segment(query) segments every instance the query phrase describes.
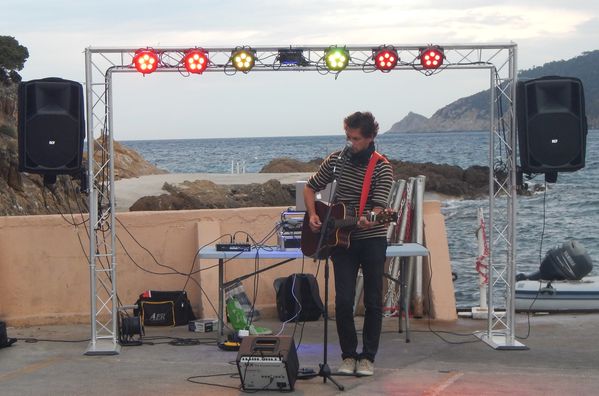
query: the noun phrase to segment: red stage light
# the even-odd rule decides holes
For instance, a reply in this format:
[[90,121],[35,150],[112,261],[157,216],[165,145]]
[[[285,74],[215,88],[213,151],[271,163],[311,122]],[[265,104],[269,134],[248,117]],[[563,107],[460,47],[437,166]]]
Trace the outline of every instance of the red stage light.
[[444,57],[444,53],[442,48],[434,46],[436,47],[429,47],[420,51],[420,61],[423,68],[428,69],[435,69],[440,67],[443,63]]
[[201,74],[205,71],[208,65],[208,57],[206,51],[199,49],[193,49],[187,51],[183,59],[183,62],[187,71],[191,73]]
[[373,56],[375,63],[376,68],[384,72],[389,71],[394,68],[398,64],[399,58],[396,50],[392,48],[382,48],[376,52]]
[[135,67],[137,71],[145,75],[151,73],[155,71],[158,65],[158,55],[152,50],[137,50],[133,58],[133,62]]

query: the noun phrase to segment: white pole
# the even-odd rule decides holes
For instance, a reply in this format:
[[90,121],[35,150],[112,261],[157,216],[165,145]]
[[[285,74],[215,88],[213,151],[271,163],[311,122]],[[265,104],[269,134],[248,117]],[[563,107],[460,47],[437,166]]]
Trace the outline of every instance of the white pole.
[[479,275],[478,278],[479,294],[480,294],[478,307],[472,307],[472,319],[487,319],[488,315],[487,294],[487,283],[488,261],[488,249],[486,245],[486,235],[484,217],[482,208],[478,208],[477,219],[477,229],[476,234],[478,245],[478,255],[476,261],[476,269]]
[[[387,281],[387,291],[384,304],[383,311],[384,316],[390,316],[394,314],[397,309],[398,295],[397,291],[399,287],[398,282],[391,280],[393,279],[398,280],[399,277],[400,263],[399,257],[394,257],[387,260],[388,265],[387,267],[388,275],[392,278]],[[396,182],[395,194],[393,196],[389,206],[396,212],[398,213],[398,221],[390,224],[387,234],[387,240],[394,243],[399,242],[400,234],[396,229],[398,224],[402,223],[402,216],[407,216],[405,209],[402,212],[401,207],[405,208],[409,205],[405,205],[407,200],[404,196],[404,192],[406,191],[406,181],[401,179]],[[405,226],[404,228],[404,235],[405,233]]]
[[[425,185],[426,176],[420,175],[416,178],[415,185],[415,194],[414,198],[415,206],[413,228],[415,238],[414,239],[415,243],[423,244],[423,227],[423,208]],[[423,292],[423,277],[422,264],[423,258],[419,256],[420,257],[416,257],[414,296],[413,303],[413,311],[415,317],[422,317],[424,313]]]

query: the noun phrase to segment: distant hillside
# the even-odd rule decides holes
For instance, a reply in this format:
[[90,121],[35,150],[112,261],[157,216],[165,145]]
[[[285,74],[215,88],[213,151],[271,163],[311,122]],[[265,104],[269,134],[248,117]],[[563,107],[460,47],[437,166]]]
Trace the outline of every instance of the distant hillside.
[[[488,129],[489,121],[489,89],[470,96],[459,99],[435,112],[430,118],[411,112],[400,121],[392,125],[387,133],[431,132],[442,131],[478,131]],[[530,79],[545,76],[556,75],[566,77],[576,77],[582,80],[584,89],[588,124],[590,129],[599,129],[599,50],[585,52],[581,55],[571,59],[549,62],[541,66],[519,72],[519,79]]]

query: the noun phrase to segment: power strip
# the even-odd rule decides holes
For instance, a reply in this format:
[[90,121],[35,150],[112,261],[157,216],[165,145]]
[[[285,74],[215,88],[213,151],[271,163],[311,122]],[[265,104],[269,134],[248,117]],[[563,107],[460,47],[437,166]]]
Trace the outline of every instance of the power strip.
[[216,244],[216,250],[219,251],[251,251],[251,246],[250,244],[242,243],[218,243],[220,244]]

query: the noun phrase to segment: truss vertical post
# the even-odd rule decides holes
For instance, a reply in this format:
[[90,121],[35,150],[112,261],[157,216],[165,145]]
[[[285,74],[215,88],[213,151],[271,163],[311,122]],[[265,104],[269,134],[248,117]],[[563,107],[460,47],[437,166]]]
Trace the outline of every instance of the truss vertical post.
[[[94,67],[91,49],[85,50],[86,70],[86,101],[89,197],[89,226],[90,246],[89,259],[90,281],[90,306],[91,338],[85,353],[87,355],[114,355],[120,353],[120,346],[118,342],[118,330],[116,282],[115,229],[114,224],[115,218],[114,187],[114,170],[112,138],[112,94],[111,73],[107,71],[103,84],[94,83]],[[94,136],[94,125],[95,115],[94,110],[96,106],[102,106],[107,117],[101,126],[102,138],[98,140],[99,161],[97,163],[94,155],[96,143]],[[110,232],[110,239],[106,238],[106,231]],[[109,178],[105,178],[107,168]],[[102,87],[99,93],[97,86]]]
[[[494,349],[526,349],[526,346],[515,339],[515,303],[516,230],[517,190],[516,181],[516,93],[517,69],[516,46],[512,45],[508,50],[508,59],[500,69],[493,67],[491,71],[491,119],[489,169],[489,228],[488,307],[487,332],[476,333],[478,337]],[[505,311],[497,311],[499,295],[501,291]],[[504,103],[507,107],[505,112],[496,112],[495,108],[503,108]],[[504,78],[501,73],[505,73],[501,69],[507,69],[508,75]],[[498,163],[503,166],[496,169]],[[504,198],[505,202],[501,202],[500,198]]]

